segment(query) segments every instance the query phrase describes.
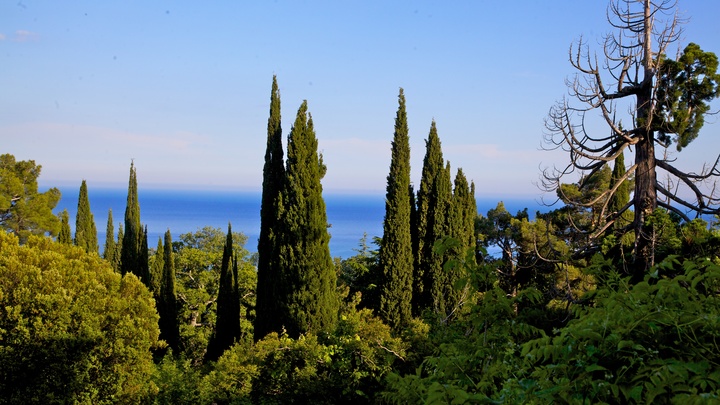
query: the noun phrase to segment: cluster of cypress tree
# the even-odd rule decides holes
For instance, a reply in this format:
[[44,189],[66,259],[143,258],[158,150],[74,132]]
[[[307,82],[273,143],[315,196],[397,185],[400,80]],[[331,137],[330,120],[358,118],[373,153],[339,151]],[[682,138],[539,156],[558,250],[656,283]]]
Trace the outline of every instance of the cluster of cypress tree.
[[[448,266],[450,262],[459,263],[466,260],[474,260],[475,241],[474,222],[477,212],[474,190],[474,184],[468,182],[462,170],[458,170],[453,187],[450,164],[444,160],[435,122],[432,122],[427,141],[420,186],[416,197],[410,182],[410,150],[404,92],[400,89],[399,102],[392,145],[392,158],[388,177],[383,239],[380,247],[379,260],[381,275],[379,313],[390,325],[396,328],[406,324],[412,315],[421,315],[423,311],[430,310],[444,319],[452,316],[462,298],[463,290],[457,283],[462,277],[460,265]],[[452,237],[456,242],[442,252],[435,249],[436,242],[445,237]]]
[[281,140],[279,90],[274,76],[272,91],[266,155],[265,159],[261,216],[261,230],[258,248],[258,278],[255,335],[256,341],[270,332],[285,332],[293,338],[303,333],[325,331],[332,328],[336,320],[339,303],[336,291],[336,273],[330,254],[325,205],[322,195],[321,180],[327,170],[317,150],[317,141],[311,116],[308,112],[306,100],[301,104],[288,137],[287,158],[284,169]]

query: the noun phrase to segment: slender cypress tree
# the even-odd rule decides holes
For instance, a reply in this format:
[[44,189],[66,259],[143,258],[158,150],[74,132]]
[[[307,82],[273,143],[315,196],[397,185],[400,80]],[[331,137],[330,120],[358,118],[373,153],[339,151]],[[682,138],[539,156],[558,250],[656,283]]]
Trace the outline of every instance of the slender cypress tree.
[[165,257],[164,252],[164,246],[162,238],[159,238],[155,254],[153,257],[150,267],[150,289],[157,303],[160,293],[160,287],[163,275],[164,267],[165,266],[164,261]]
[[123,224],[119,223],[117,240],[115,246],[115,250],[112,264],[114,269],[116,273],[121,273],[122,246],[124,239],[124,231]]
[[103,258],[112,264],[115,256],[116,250],[116,245],[114,237],[114,222],[111,208],[108,212],[108,217],[106,227],[106,238],[103,253]]
[[431,279],[429,272],[433,255],[433,246],[437,237],[436,228],[436,222],[444,223],[443,212],[437,212],[437,191],[435,183],[439,175],[446,169],[435,121],[433,119],[428,138],[426,142],[426,153],[424,158],[420,185],[417,195],[417,211],[416,215],[417,225],[415,229],[416,234],[414,237],[417,242],[414,271],[413,298],[413,315],[420,315],[423,310],[432,307],[432,294],[429,283]]
[[475,262],[474,252],[476,244],[475,240],[474,223],[477,211],[474,195],[474,184],[469,185],[462,169],[458,169],[454,182],[454,189],[452,199],[452,205],[449,211],[448,228],[449,236],[459,243],[448,250],[447,260],[452,260],[455,265],[444,268],[446,279],[442,287],[443,311],[440,315],[446,320],[452,318],[456,315],[463,296],[467,293],[463,286],[458,285],[460,280],[465,276],[462,263],[466,263],[472,266]]
[[125,212],[125,222],[124,235],[122,241],[120,268],[123,275],[129,272],[133,273],[141,278],[140,254],[143,232],[140,221],[140,210],[137,189],[137,182],[136,171],[134,167],[134,163],[131,163],[126,209]]
[[307,102],[303,100],[288,138],[286,173],[284,185],[281,195],[279,245],[278,257],[281,274],[277,297],[281,312],[279,325],[284,326],[289,336],[296,337],[305,332],[330,331],[336,322],[339,301],[336,291],[336,272],[330,255],[325,204],[322,195],[321,180],[327,170],[317,150],[317,143],[312,118],[307,111]]
[[[612,194],[607,211],[611,213],[620,212],[630,201],[630,192],[631,182],[627,181],[623,181],[618,187],[617,191]],[[609,186],[613,189],[626,173],[626,170],[624,160],[624,152],[619,154],[615,160]],[[633,213],[626,209],[616,220],[613,225],[613,228],[617,230],[621,230],[628,226],[633,220]]]
[[411,317],[411,309],[413,270],[413,261],[411,231],[411,202],[407,195],[410,188],[410,149],[404,92],[401,87],[398,98],[399,104],[395,122],[395,128],[392,146],[390,172],[387,178],[387,187],[382,241],[379,253],[379,259],[382,276],[380,283],[380,304],[379,315],[394,328],[399,328],[407,324]]
[[98,253],[98,248],[97,231],[93,215],[90,209],[89,199],[88,197],[86,181],[82,179],[79,195],[76,219],[75,236],[74,242],[76,246],[82,247],[88,253],[93,252]]
[[152,280],[150,273],[149,262],[148,235],[147,226],[145,226],[141,234],[141,241],[139,253],[139,261],[138,259],[139,271],[138,276],[141,280],[148,288],[149,290],[153,291]]
[[67,210],[63,210],[60,215],[61,223],[60,230],[57,237],[57,242],[65,244],[72,244],[71,230],[69,224],[69,214]]
[[238,296],[234,291],[236,284],[233,278],[232,260],[233,254],[233,243],[231,227],[232,226],[228,225],[228,233],[224,247],[222,259],[217,301],[216,322],[215,329],[209,341],[207,350],[205,356],[205,361],[216,361],[222,354],[226,350],[232,345],[239,336],[234,336],[233,333],[240,330],[239,321],[240,323],[239,314],[235,315],[235,310],[236,306],[233,300]]
[[160,339],[165,340],[174,353],[178,353],[180,342],[179,324],[175,283],[175,273],[171,234],[168,229],[164,235],[163,262],[163,266],[157,302],[157,306],[159,318]]
[[258,277],[256,293],[256,317],[254,325],[254,337],[256,341],[262,339],[268,332],[281,330],[279,307],[277,305],[277,292],[275,288],[279,279],[280,269],[276,259],[278,254],[277,240],[280,192],[282,188],[285,175],[283,156],[281,120],[280,97],[276,76],[273,76],[269,115],[267,129],[267,142],[263,175],[263,190],[261,206],[261,224],[258,242]]
[[440,253],[436,252],[434,248],[435,242],[446,236],[451,234],[450,214],[452,210],[452,189],[450,165],[448,161],[445,168],[437,172],[433,191],[430,195],[428,207],[429,227],[424,241],[425,255],[424,281],[426,294],[425,301],[432,304],[432,310],[444,319],[448,309],[448,298],[452,289],[452,283],[444,269],[444,265],[448,258],[450,252]]

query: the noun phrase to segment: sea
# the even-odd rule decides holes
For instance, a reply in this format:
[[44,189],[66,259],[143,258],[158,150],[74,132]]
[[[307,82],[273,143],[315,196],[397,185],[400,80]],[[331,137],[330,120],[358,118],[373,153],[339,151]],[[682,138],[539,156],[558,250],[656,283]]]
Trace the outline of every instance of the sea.
[[[241,232],[249,238],[245,248],[251,252],[257,251],[257,241],[259,236],[261,192],[147,189],[139,189],[138,194],[142,224],[146,225],[148,230],[148,245],[153,248],[165,232],[170,230],[174,240],[178,240],[181,234],[190,233],[207,226],[219,228],[226,232],[229,222],[234,232]],[[324,197],[329,226],[331,256],[345,259],[357,254],[364,235],[372,249],[378,248],[372,242],[373,238],[382,236],[383,223],[385,211],[385,194],[373,194],[325,193]],[[127,189],[88,188],[88,195],[96,226],[101,252],[105,241],[108,211],[112,209],[116,239],[119,225],[123,223],[127,197]],[[73,236],[79,191],[79,185],[77,189],[61,188],[62,197],[54,212],[59,214],[64,208],[68,210]],[[546,212],[549,208],[530,198],[517,199],[502,199],[507,210],[513,214],[527,207],[531,216],[537,211]],[[501,198],[477,198],[478,212],[482,214],[495,207]]]

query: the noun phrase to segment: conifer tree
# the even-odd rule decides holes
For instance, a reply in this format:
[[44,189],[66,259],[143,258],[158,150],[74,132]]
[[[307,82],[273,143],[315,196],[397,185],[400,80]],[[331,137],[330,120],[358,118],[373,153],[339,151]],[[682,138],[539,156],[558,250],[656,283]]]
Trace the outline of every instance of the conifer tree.
[[152,259],[150,266],[150,289],[157,303],[160,293],[160,287],[164,269],[164,248],[163,239],[159,237],[155,254]]
[[138,277],[147,286],[149,290],[153,291],[152,283],[152,279],[150,274],[149,261],[148,236],[147,226],[145,226],[141,234],[141,241],[139,253],[139,259],[138,263],[139,267],[139,273],[137,273]]
[[413,270],[413,261],[411,231],[411,201],[408,197],[408,190],[411,190],[410,179],[410,148],[404,92],[401,87],[398,98],[399,104],[395,122],[395,128],[392,146],[390,172],[387,178],[387,187],[382,241],[379,253],[380,268],[382,272],[382,277],[380,283],[380,304],[379,315],[395,329],[407,324],[411,317],[411,309]]
[[122,246],[124,239],[124,231],[123,224],[119,222],[118,235],[117,240],[115,246],[115,250],[113,258],[113,268],[116,272],[121,273]]
[[90,209],[89,197],[88,197],[86,181],[83,180],[80,188],[76,218],[75,235],[74,241],[75,245],[83,248],[86,252],[91,253],[91,252],[98,253],[98,248],[97,231],[93,215]]
[[452,192],[451,171],[449,161],[443,169],[439,171],[433,185],[433,192],[429,195],[428,208],[428,231],[423,242],[424,250],[424,281],[426,295],[425,302],[430,303],[434,313],[440,315],[444,320],[449,308],[449,298],[452,288],[452,282],[449,278],[444,268],[450,252],[438,253],[435,248],[435,243],[443,237],[451,234],[450,214],[452,210]]
[[103,258],[112,264],[114,260],[116,251],[116,245],[114,237],[114,222],[111,208],[108,212],[108,217],[106,227],[106,238],[103,253]]
[[614,213],[621,213],[614,223],[613,228],[619,231],[628,226],[633,221],[633,215],[631,211],[625,209],[625,206],[630,203],[630,197],[631,181],[621,181],[626,173],[624,158],[624,152],[620,152],[616,159],[615,159],[609,187],[613,188],[619,183],[616,190],[611,196],[609,203],[608,211],[611,215]]
[[[165,340],[174,353],[178,353],[180,342],[179,324],[175,283],[175,271],[172,244],[172,236],[168,229],[164,236],[164,246],[162,250],[163,256],[163,267],[160,282],[157,306],[159,317],[160,339]],[[160,247],[157,253],[160,254]]]
[[[205,361],[216,361],[222,354],[226,350],[240,337],[233,334],[240,329],[239,306],[234,302],[237,297],[237,292],[235,291],[237,284],[234,279],[234,272],[232,267],[233,251],[233,243],[231,227],[232,226],[228,225],[228,232],[223,252],[218,291],[215,329],[208,343],[208,347],[205,356]],[[234,313],[237,307],[238,312]]]
[[289,336],[296,337],[305,332],[330,331],[336,322],[339,301],[336,290],[336,272],[330,255],[325,204],[322,195],[321,180],[327,170],[319,154],[312,118],[307,111],[307,102],[303,100],[288,139],[285,183],[281,195],[279,245],[278,259],[281,272],[278,285],[277,302],[281,309],[281,316],[277,325],[285,328]]
[[142,272],[140,262],[140,253],[141,249],[143,232],[140,221],[140,211],[137,188],[137,178],[134,163],[131,163],[126,209],[125,212],[125,222],[124,233],[122,241],[120,268],[123,275],[130,272],[141,278]]
[[72,244],[71,230],[69,224],[69,214],[66,209],[61,212],[60,216],[61,222],[60,230],[58,234],[57,241],[64,244]]
[[413,315],[420,315],[423,310],[432,307],[432,294],[429,283],[431,279],[430,273],[431,262],[433,255],[433,246],[437,237],[436,226],[444,223],[444,211],[437,212],[437,188],[435,184],[440,174],[446,169],[435,121],[433,119],[426,144],[426,152],[423,162],[420,187],[417,193],[417,211],[416,215],[417,224],[415,228],[417,245],[415,258],[413,292]]
[[258,242],[258,276],[256,298],[256,317],[254,325],[254,340],[259,340],[271,331],[279,331],[281,327],[279,309],[277,305],[277,292],[275,288],[279,280],[280,269],[277,260],[277,239],[280,192],[282,188],[285,174],[282,141],[280,98],[276,76],[273,76],[269,115],[267,129],[267,142],[263,175],[263,190],[261,206],[261,224]]

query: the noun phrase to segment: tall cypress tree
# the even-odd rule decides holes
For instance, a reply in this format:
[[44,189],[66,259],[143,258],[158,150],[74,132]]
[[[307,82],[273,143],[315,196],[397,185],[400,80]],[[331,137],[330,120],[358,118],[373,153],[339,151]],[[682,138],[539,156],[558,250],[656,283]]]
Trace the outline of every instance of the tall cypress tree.
[[140,261],[140,255],[143,232],[140,221],[140,211],[137,188],[137,178],[134,163],[131,163],[125,217],[124,235],[122,241],[120,268],[123,275],[129,272],[133,273],[140,277],[142,276]]
[[122,245],[124,240],[124,231],[123,224],[119,223],[118,233],[117,240],[115,246],[115,250],[112,263],[114,271],[117,273],[121,272],[122,249]]
[[98,248],[97,231],[93,215],[90,209],[90,205],[87,190],[86,180],[82,180],[79,195],[76,219],[75,236],[74,241],[75,245],[81,247],[88,253],[93,252],[98,253]]
[[146,286],[149,290],[153,291],[152,280],[150,273],[149,262],[148,235],[147,226],[145,226],[142,232],[141,241],[139,251],[139,258],[138,262],[139,268],[139,273],[136,273],[141,280]]
[[163,259],[163,265],[157,302],[157,306],[159,318],[160,339],[165,340],[174,353],[178,353],[180,342],[179,324],[175,283],[175,271],[173,254],[171,233],[168,229],[164,236]]
[[417,195],[417,211],[416,215],[417,225],[415,229],[416,234],[414,237],[417,242],[414,271],[413,296],[413,315],[420,315],[423,310],[432,307],[432,294],[429,283],[432,279],[429,273],[433,256],[433,246],[437,237],[436,224],[444,224],[444,211],[437,212],[437,188],[435,184],[440,174],[446,169],[435,121],[433,119],[426,144],[426,153],[424,158],[420,185]]
[[280,193],[283,185],[285,174],[282,141],[280,98],[276,76],[273,76],[269,115],[267,129],[267,142],[263,175],[263,189],[261,207],[261,224],[258,242],[258,276],[256,295],[256,317],[254,325],[254,340],[259,340],[272,331],[277,331],[281,329],[279,309],[277,305],[277,292],[275,288],[279,280],[280,269],[277,260],[277,240]]
[[382,242],[379,253],[379,259],[382,276],[380,283],[380,304],[379,315],[395,329],[407,324],[411,317],[412,282],[413,276],[413,261],[411,231],[411,202],[407,195],[410,188],[410,149],[405,99],[402,87],[398,95],[399,105],[395,122],[395,128],[392,146],[390,172],[387,178],[385,213]]
[[163,239],[159,237],[155,254],[150,265],[150,289],[157,303],[160,293],[160,287],[163,275],[164,267],[164,258],[165,260]]
[[108,212],[108,217],[106,227],[106,238],[103,253],[103,258],[112,264],[113,264],[114,259],[116,251],[116,245],[114,237],[114,222],[111,208]]
[[281,195],[279,245],[278,259],[281,273],[277,297],[281,312],[279,325],[284,325],[289,336],[296,337],[303,333],[331,330],[335,323],[340,302],[336,292],[336,272],[330,255],[325,204],[322,195],[321,180],[325,173],[326,168],[317,150],[317,143],[312,118],[307,111],[307,102],[303,100],[288,138],[287,160],[284,185]]
[[449,309],[449,296],[452,289],[451,281],[444,269],[444,265],[448,258],[450,252],[439,253],[434,249],[435,243],[443,237],[451,234],[450,214],[452,210],[452,192],[451,171],[449,161],[443,169],[439,171],[433,184],[433,191],[430,195],[428,207],[428,231],[423,242],[424,250],[424,281],[426,295],[425,302],[432,304],[432,310],[444,319]]
[[226,350],[232,345],[239,336],[234,336],[234,332],[240,330],[239,321],[240,323],[239,313],[235,314],[236,305],[234,301],[238,294],[234,291],[236,284],[233,278],[234,274],[233,269],[231,268],[233,256],[233,243],[231,227],[232,226],[228,225],[228,232],[223,252],[218,292],[215,329],[209,341],[207,350],[205,356],[205,361],[216,361],[222,354]]
[[57,237],[57,242],[65,244],[72,244],[71,230],[69,223],[69,212],[65,209],[60,213],[61,225],[60,230]]
[[475,240],[474,223],[477,213],[476,202],[474,196],[474,184],[469,185],[462,169],[458,169],[454,182],[454,188],[452,198],[452,205],[449,211],[448,226],[448,235],[458,243],[447,250],[447,260],[452,260],[455,264],[445,269],[445,281],[442,287],[443,311],[440,315],[445,319],[453,318],[457,313],[461,301],[466,292],[463,286],[458,285],[460,280],[465,276],[462,264],[467,263],[471,268],[475,261],[474,253],[476,244]]

